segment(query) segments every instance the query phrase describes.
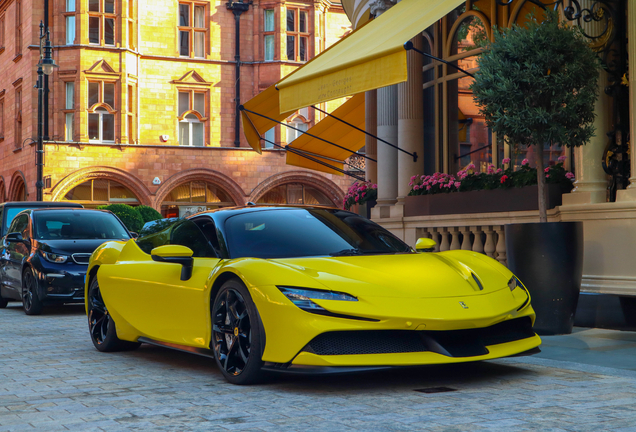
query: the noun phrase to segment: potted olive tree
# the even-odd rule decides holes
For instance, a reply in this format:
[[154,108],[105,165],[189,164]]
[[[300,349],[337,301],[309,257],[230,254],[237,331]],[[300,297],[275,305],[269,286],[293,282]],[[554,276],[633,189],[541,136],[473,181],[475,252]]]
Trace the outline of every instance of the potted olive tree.
[[583,251],[583,231],[581,222],[547,222],[543,152],[544,145],[575,147],[586,144],[594,134],[594,106],[597,96],[597,81],[600,67],[598,58],[586,42],[579,29],[560,21],[557,12],[546,11],[543,22],[532,16],[526,27],[515,26],[495,33],[494,40],[486,44],[479,60],[480,69],[471,88],[489,127],[509,144],[535,146],[540,223],[507,225],[505,231],[509,267],[529,289],[537,315],[535,330],[544,334],[571,333],[581,283]]

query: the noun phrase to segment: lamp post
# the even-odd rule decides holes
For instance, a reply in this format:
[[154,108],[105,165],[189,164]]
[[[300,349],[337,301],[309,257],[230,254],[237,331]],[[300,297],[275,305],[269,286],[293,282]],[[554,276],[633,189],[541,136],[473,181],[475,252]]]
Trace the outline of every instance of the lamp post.
[[52,57],[52,47],[50,42],[48,29],[44,30],[44,24],[40,21],[40,55],[37,72],[38,77],[36,87],[38,90],[38,115],[37,136],[36,159],[37,178],[36,181],[36,201],[43,201],[43,189],[44,185],[43,178],[43,157],[44,153],[43,142],[43,131],[44,115],[43,111],[44,99],[43,95],[44,91],[44,86],[43,79],[44,75],[50,76],[55,68],[58,67]]

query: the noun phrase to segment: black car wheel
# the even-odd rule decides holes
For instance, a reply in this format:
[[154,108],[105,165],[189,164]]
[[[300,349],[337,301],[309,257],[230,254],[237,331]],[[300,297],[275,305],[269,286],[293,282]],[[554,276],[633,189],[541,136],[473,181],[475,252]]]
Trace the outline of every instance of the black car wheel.
[[250,384],[258,381],[262,375],[261,369],[263,365],[262,359],[261,334],[262,330],[256,308],[247,289],[241,281],[233,279],[224,283],[216,295],[212,310],[212,321],[213,329],[212,346],[216,362],[226,379],[233,384]]
[[37,292],[37,280],[35,279],[32,269],[28,268],[24,270],[22,281],[22,295],[23,309],[27,315],[38,315],[42,313],[43,303],[39,298]]
[[91,339],[96,349],[102,352],[109,352],[131,350],[138,348],[141,344],[136,342],[123,341],[118,338],[116,332],[115,324],[106,307],[101,294],[96,276],[91,282],[88,294],[88,322]]
[[8,300],[5,299],[0,296],[0,309],[5,308],[8,304]]

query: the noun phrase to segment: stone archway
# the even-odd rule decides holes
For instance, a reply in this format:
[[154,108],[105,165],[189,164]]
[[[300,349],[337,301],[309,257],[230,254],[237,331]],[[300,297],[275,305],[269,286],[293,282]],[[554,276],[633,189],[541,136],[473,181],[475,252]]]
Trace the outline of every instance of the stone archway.
[[17,170],[12,176],[7,198],[10,201],[27,201],[28,197],[28,191],[25,177],[21,170]]
[[344,197],[344,192],[335,183],[321,175],[302,171],[289,171],[271,176],[259,184],[251,193],[249,201],[255,202],[265,194],[269,190],[281,185],[289,183],[301,183],[315,188],[326,195],[329,199],[333,201],[334,206],[339,207],[343,201]]
[[159,208],[166,197],[174,188],[184,183],[192,181],[205,181],[220,187],[230,196],[236,205],[240,206],[246,204],[246,199],[245,194],[239,185],[227,176],[214,170],[195,168],[175,174],[166,180],[156,192],[155,201],[155,207]]
[[95,179],[113,180],[125,186],[133,192],[137,198],[140,204],[151,206],[153,205],[151,194],[147,187],[135,176],[125,171],[116,168],[95,166],[78,170],[70,174],[57,183],[51,191],[51,201],[59,201],[72,189],[76,186],[88,180]]
[[6,183],[3,176],[0,175],[0,202],[6,202],[7,197],[6,190]]

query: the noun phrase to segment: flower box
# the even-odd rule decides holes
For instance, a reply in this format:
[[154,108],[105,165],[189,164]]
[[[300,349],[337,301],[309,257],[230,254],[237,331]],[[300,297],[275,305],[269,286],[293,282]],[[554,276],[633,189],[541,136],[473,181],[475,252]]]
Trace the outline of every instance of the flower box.
[[[410,196],[406,197],[404,213],[405,217],[416,216],[500,212],[525,211],[538,210],[538,185],[533,185],[519,188],[484,190],[465,192],[456,192],[426,195]],[[547,209],[551,209],[562,204],[562,194],[570,191],[559,184],[545,184]]]

